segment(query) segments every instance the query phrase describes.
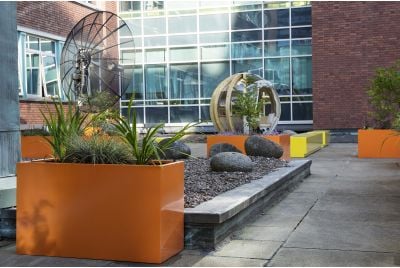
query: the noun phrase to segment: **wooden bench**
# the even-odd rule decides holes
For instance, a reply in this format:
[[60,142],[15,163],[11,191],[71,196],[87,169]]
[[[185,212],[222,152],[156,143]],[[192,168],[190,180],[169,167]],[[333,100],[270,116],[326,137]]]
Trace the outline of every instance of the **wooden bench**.
[[292,135],[290,138],[290,157],[305,157],[311,154],[328,145],[330,136],[329,135],[329,131],[323,130],[313,131],[300,134]]

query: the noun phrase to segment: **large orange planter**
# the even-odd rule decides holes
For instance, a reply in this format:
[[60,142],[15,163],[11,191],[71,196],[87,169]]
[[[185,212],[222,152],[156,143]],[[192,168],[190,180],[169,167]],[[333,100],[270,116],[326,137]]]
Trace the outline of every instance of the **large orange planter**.
[[368,129],[364,130],[358,130],[358,158],[400,158],[400,138],[399,134],[395,131],[391,130],[377,129]]
[[17,226],[16,249],[18,254],[40,255],[156,263],[160,263],[181,251],[184,245],[184,162],[175,162],[159,166],[86,164],[71,164],[44,162],[24,162],[17,164]]
[[47,158],[52,157],[52,151],[51,147],[47,141],[43,136],[21,136],[21,156],[24,158]]
[[[239,149],[243,153],[245,153],[245,149],[244,145],[245,141],[248,137],[247,135],[207,135],[207,155],[209,156],[210,149],[212,145],[220,143],[228,143],[233,145]],[[290,135],[286,134],[282,134],[278,135],[263,135],[264,138],[272,141],[279,144],[283,147],[284,151],[282,158],[285,159],[290,159]]]

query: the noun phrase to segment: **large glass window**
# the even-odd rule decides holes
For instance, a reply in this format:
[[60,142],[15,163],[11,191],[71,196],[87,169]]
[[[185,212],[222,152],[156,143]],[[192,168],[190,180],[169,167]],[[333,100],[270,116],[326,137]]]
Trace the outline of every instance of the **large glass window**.
[[196,61],[197,59],[197,48],[195,47],[184,47],[180,48],[171,48],[170,51],[170,61]]
[[204,46],[200,48],[201,50],[201,59],[204,60],[226,59],[229,59],[229,45],[227,44],[223,44],[221,45],[214,45]]
[[212,14],[208,15],[203,15],[199,16],[199,27],[201,32],[210,31],[224,31],[229,30],[229,15],[227,14]]
[[264,78],[272,82],[279,95],[290,95],[290,58],[272,58],[270,59],[265,59],[264,74]]
[[291,12],[291,16],[292,16],[291,20],[292,26],[307,25],[311,25],[312,23],[311,7],[305,7],[303,8],[293,8]]
[[247,11],[249,12],[245,12],[233,13],[231,14],[231,18],[232,30],[250,29],[257,28],[262,28],[262,17],[261,19],[262,14],[261,11]]
[[[142,100],[144,96],[143,91],[143,70],[141,66],[135,66],[133,67],[125,66],[125,70],[126,74],[128,77],[132,77],[132,79],[129,85],[127,87],[124,83],[121,88],[126,88],[125,94],[124,94],[122,98],[130,100],[133,96],[134,100]],[[123,83],[126,80],[122,80]]]
[[285,27],[289,26],[289,9],[278,9],[276,10],[265,10],[264,13],[264,27],[268,28],[275,27]]
[[198,71],[197,62],[192,64],[172,64],[170,67],[170,99],[198,98]]
[[19,56],[24,59],[24,63],[19,64],[19,71],[20,73],[24,72],[24,75],[20,75],[21,79],[24,76],[25,80],[21,82],[21,94],[28,97],[40,97],[57,96],[61,97],[60,87],[59,68],[56,55],[56,48],[58,42],[48,39],[21,33],[19,34],[26,37],[19,38],[23,40],[20,49]]
[[166,66],[164,65],[147,65],[145,68],[145,95],[146,99],[167,99],[168,97],[167,89],[166,84],[167,80],[166,71]]
[[268,30],[265,30],[264,33],[264,39],[267,40],[284,39],[289,39],[289,29],[272,29]]
[[235,58],[245,58],[262,57],[262,43],[236,43],[232,44],[232,57]]
[[186,34],[184,35],[173,35],[169,36],[169,45],[185,45],[196,44],[197,42],[197,35],[193,34]]
[[229,33],[225,32],[221,33],[216,33],[204,34],[200,34],[200,43],[220,43],[229,42]]
[[214,62],[210,63],[201,63],[201,97],[211,97],[212,94],[216,87],[219,83],[230,75],[230,73],[229,62]]
[[146,123],[168,123],[168,108],[166,107],[147,107],[145,108],[146,112]]
[[[135,37],[134,45],[130,42],[121,45],[121,53],[125,58],[120,63],[131,66],[141,65],[131,71],[135,81],[124,98],[134,95],[136,99],[135,103],[141,107],[144,123],[166,122],[174,124],[196,121],[199,117],[203,120],[210,119],[209,106],[212,93],[220,82],[233,73],[248,72],[259,75],[273,83],[280,96],[282,107],[281,121],[291,122],[312,120],[312,59],[312,21],[310,1],[295,2],[285,1],[272,2],[260,1],[174,1],[144,1],[120,3],[121,15],[130,25]],[[30,75],[31,84],[40,84],[40,72],[35,71],[35,66],[31,64]],[[30,43],[31,48],[41,49],[41,41],[32,39]],[[52,46],[48,42],[46,51],[52,51]],[[122,33],[121,41],[128,40]],[[31,86],[31,92],[40,87]],[[143,61],[137,60],[138,55]]]
[[289,41],[272,41],[268,42],[265,42],[264,50],[264,54],[266,57],[271,56],[289,56],[290,54],[290,46]]
[[120,0],[119,5],[120,12],[129,12],[140,11],[141,7],[140,3],[142,2],[140,1],[121,1]]
[[311,57],[295,57],[297,58],[292,58],[292,66],[293,64],[292,71],[292,79],[293,83],[292,87],[294,96],[295,95],[310,94],[312,94],[312,61]]
[[261,59],[253,60],[255,59],[249,60],[244,60],[240,59],[242,60],[233,60],[232,63],[232,73],[248,72],[254,74],[256,74],[262,76],[262,69],[263,71],[262,65],[262,61]]
[[170,113],[171,123],[180,123],[197,122],[199,118],[199,110],[198,106],[182,106],[178,107],[171,107],[170,109]]
[[311,43],[311,39],[308,39],[304,40],[293,40],[292,43],[292,55],[311,55],[312,51]]
[[[166,22],[165,18],[150,18],[148,19],[144,19],[143,22],[144,30],[143,34],[146,35],[150,35],[165,34],[166,32]],[[136,30],[134,29],[133,29],[131,30]]]
[[262,40],[262,31],[260,30],[256,30],[254,31],[240,31],[232,32],[232,36],[231,40],[232,42],[236,42],[253,41]]
[[169,33],[183,33],[196,32],[197,30],[197,21],[196,16],[179,16],[177,17],[170,17],[168,20],[169,25],[168,28]]

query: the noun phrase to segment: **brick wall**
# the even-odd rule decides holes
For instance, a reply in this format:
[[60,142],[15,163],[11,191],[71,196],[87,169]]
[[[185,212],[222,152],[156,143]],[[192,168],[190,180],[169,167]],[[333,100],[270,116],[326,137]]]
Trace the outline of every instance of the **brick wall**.
[[[75,24],[85,16],[97,10],[73,1],[69,2],[63,1],[19,1],[17,4],[17,22],[18,26],[22,26],[39,31],[56,35],[66,38],[69,33]],[[44,102],[21,100],[20,103],[20,120],[21,124],[30,125],[43,125],[43,120],[39,109],[46,110]],[[113,1],[99,1],[97,6],[101,9],[117,13],[117,4]]]
[[366,90],[376,68],[393,64],[396,59],[400,59],[400,47],[399,43],[400,25],[400,2],[312,2],[313,43],[313,89],[314,109],[313,113],[315,129],[359,128],[364,126],[369,108]]

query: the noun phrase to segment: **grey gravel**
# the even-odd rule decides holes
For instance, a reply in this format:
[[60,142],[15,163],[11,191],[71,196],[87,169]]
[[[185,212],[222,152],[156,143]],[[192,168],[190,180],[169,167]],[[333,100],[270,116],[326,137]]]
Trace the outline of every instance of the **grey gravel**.
[[193,158],[185,159],[185,208],[192,208],[226,191],[228,191],[256,179],[259,179],[270,172],[280,167],[287,166],[288,162],[286,161],[272,158],[268,158],[257,156],[250,156],[255,165],[252,172],[217,172],[211,171],[210,164],[210,160],[205,158]]

